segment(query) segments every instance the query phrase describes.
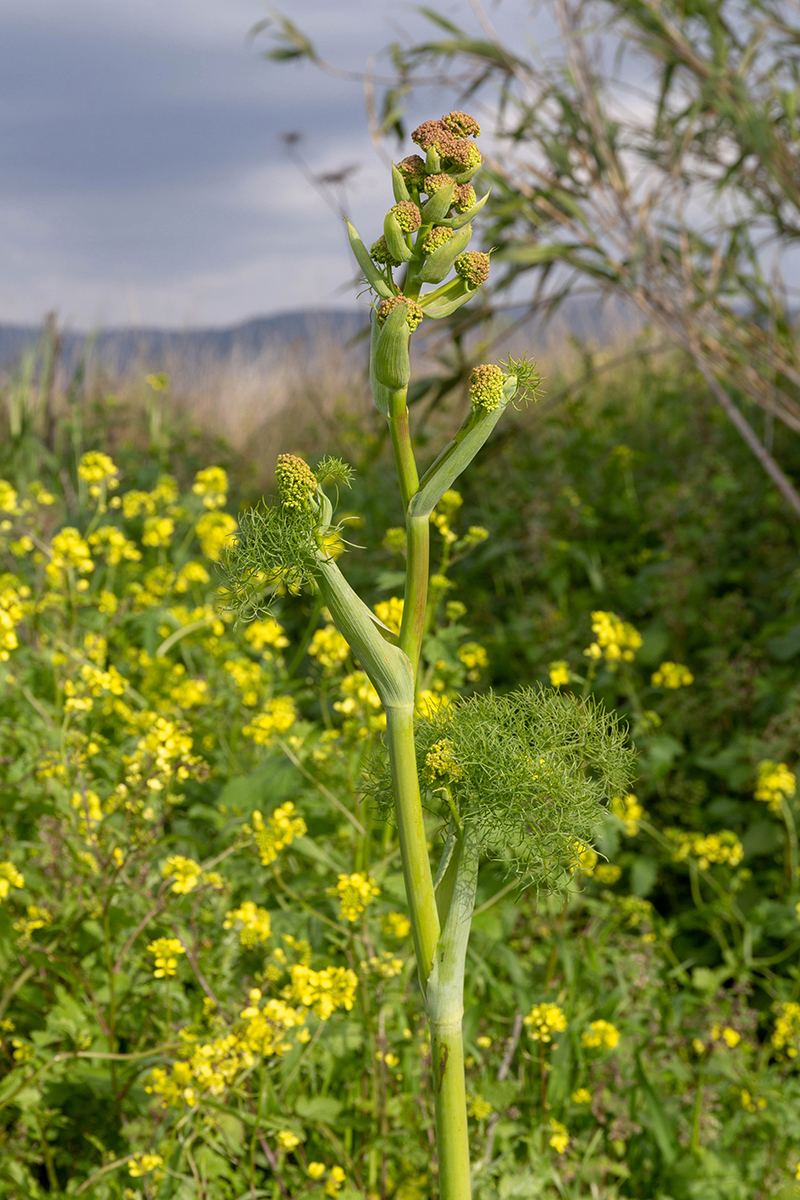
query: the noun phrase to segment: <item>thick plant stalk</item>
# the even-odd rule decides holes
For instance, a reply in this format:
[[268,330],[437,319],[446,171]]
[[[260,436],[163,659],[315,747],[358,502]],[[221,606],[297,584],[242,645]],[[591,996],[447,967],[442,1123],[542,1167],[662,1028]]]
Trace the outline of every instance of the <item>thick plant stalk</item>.
[[426,1004],[431,1033],[432,1064],[440,1190],[440,1200],[471,1200],[471,1180],[463,1050],[463,988],[467,947],[476,891],[478,872],[478,856],[468,830],[458,838],[453,894],[439,941],[426,993]]

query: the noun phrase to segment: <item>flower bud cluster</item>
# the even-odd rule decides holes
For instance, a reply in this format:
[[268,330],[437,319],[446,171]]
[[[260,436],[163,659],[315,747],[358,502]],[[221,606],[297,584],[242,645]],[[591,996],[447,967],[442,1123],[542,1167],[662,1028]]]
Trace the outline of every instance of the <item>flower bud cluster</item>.
[[311,499],[317,487],[317,480],[307,463],[300,457],[290,454],[283,454],[278,457],[276,468],[276,481],[281,502],[286,508],[304,509],[309,507]]
[[503,403],[503,393],[506,377],[499,366],[490,364],[481,364],[473,368],[470,376],[469,393],[470,399],[474,407],[482,409],[487,412],[495,411]]
[[392,311],[400,305],[405,305],[407,309],[406,317],[409,328],[412,332],[418,327],[423,318],[423,310],[417,302],[400,295],[389,299],[382,300],[377,309],[377,320],[382,326]]

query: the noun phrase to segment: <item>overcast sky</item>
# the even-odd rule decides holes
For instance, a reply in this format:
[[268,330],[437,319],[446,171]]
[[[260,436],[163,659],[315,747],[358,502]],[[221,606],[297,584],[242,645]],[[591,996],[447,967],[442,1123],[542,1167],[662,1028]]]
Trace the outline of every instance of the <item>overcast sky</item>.
[[[178,326],[234,323],[248,317],[305,307],[353,304],[354,293],[340,290],[352,272],[339,220],[288,159],[279,135],[292,129],[304,132],[303,153],[318,173],[357,163],[349,193],[350,212],[370,240],[379,234],[381,218],[391,199],[386,171],[369,141],[361,86],[326,76],[308,64],[274,64],[259,57],[269,42],[247,43],[247,31],[267,13],[258,0],[3,0],[0,38],[0,322],[35,323],[52,307],[71,328],[134,323]],[[358,70],[401,30],[431,30],[410,8],[377,0],[289,0],[283,6],[333,63]],[[438,0],[438,10],[470,23],[467,0]],[[500,17],[504,25],[530,6],[523,0],[504,0]],[[412,121],[431,115],[421,99]]]

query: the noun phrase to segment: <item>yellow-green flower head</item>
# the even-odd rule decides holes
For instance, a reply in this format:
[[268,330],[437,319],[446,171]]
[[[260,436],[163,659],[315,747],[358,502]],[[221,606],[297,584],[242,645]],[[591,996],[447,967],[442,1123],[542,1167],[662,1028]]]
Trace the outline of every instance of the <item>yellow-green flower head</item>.
[[477,203],[477,198],[475,190],[472,185],[468,183],[455,185],[453,204],[457,212],[461,213],[466,212]]
[[501,405],[503,398],[503,390],[506,378],[500,366],[489,364],[482,364],[474,367],[470,376],[469,395],[473,405],[487,412],[495,411]]
[[453,231],[445,227],[434,227],[422,238],[422,251],[424,255],[428,256],[453,237]]
[[401,295],[382,300],[376,311],[378,323],[383,325],[392,310],[402,303],[408,307],[407,320],[409,327],[412,332],[418,327],[423,318],[423,310],[418,303]]
[[421,188],[423,184],[425,173],[425,161],[417,154],[406,157],[396,165],[405,182],[413,187]]
[[440,173],[426,176],[424,180],[424,190],[430,197],[440,190],[454,183],[453,177],[445,173]]
[[411,201],[403,201],[393,206],[390,211],[394,216],[401,230],[405,233],[412,233],[420,227],[422,220],[419,207]]
[[436,741],[426,755],[424,772],[429,782],[433,783],[439,777],[451,780],[457,780],[463,775],[462,769],[455,756],[452,743],[447,739]]
[[453,146],[457,139],[442,120],[429,120],[424,122],[411,133],[411,140],[425,150],[434,149],[444,156]]
[[456,272],[460,277],[464,279],[471,288],[477,288],[483,284],[488,277],[490,268],[490,255],[477,251],[466,251],[457,257],[454,264]]
[[456,110],[445,115],[441,118],[442,124],[458,138],[468,138],[480,136],[481,132],[480,126],[476,119],[469,114],[462,111]]
[[276,468],[276,479],[280,500],[285,508],[303,509],[308,508],[311,498],[317,487],[317,480],[307,463],[300,457],[290,454],[283,454],[278,457]]
[[442,155],[443,159],[457,167],[458,171],[475,170],[480,166],[482,160],[480,152],[475,143],[466,139],[455,139]]
[[398,261],[391,253],[386,242],[386,238],[382,235],[377,241],[373,243],[370,249],[370,256],[376,262],[394,267],[399,265]]

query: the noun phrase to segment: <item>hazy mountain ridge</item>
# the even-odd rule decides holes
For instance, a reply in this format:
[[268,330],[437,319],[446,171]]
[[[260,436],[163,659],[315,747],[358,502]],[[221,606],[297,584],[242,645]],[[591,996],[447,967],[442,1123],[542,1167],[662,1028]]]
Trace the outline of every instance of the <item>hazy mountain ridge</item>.
[[[156,370],[177,362],[221,361],[236,357],[244,361],[254,361],[266,351],[298,343],[312,345],[327,337],[343,344],[367,327],[369,311],[366,306],[361,309],[300,310],[255,318],[226,327],[200,327],[181,330],[152,327],[103,329],[90,333],[60,330],[60,360],[68,367],[77,363],[87,348],[95,360],[112,371],[125,371],[135,367]],[[616,299],[566,301],[556,319],[562,336],[571,334],[603,343],[622,325],[632,330],[642,322]],[[12,368],[26,351],[35,348],[42,336],[42,327],[0,324],[0,370]],[[497,319],[511,323],[526,311],[521,306],[502,313]],[[532,318],[524,327],[534,333],[542,318]]]

